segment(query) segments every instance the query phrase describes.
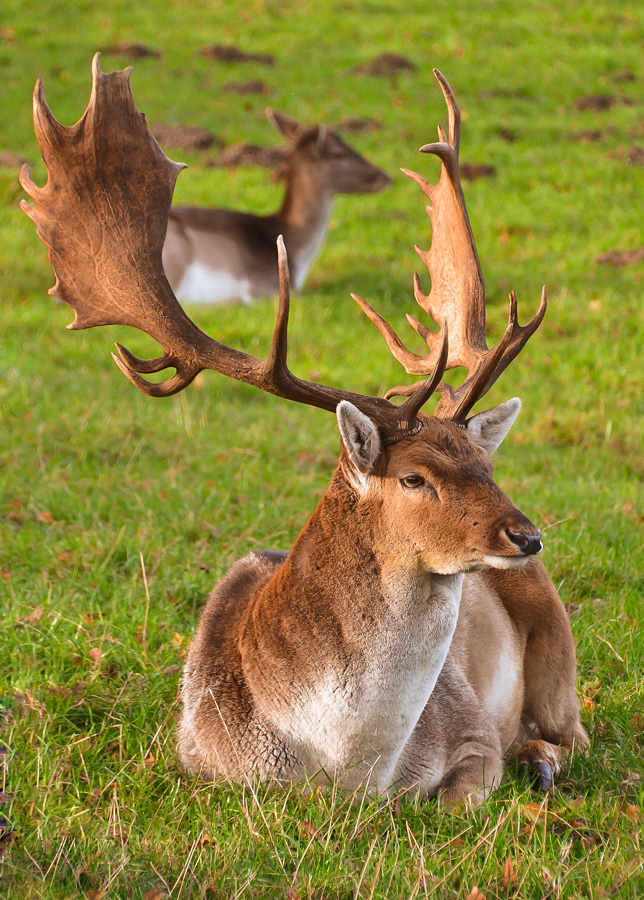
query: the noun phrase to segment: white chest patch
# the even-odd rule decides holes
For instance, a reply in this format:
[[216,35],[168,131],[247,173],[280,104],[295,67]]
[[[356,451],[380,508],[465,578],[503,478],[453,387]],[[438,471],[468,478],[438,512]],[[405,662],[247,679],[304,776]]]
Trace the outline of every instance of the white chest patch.
[[328,223],[324,222],[317,232],[312,236],[310,240],[301,250],[297,256],[297,273],[294,288],[299,291],[302,288],[311,266],[320,249],[325,237]]
[[188,268],[176,293],[180,300],[188,302],[206,304],[220,304],[240,299],[245,302],[251,302],[250,283],[247,279],[239,279],[225,272],[212,269],[199,262],[193,262]]
[[427,601],[432,608],[431,615],[418,616],[418,611],[394,617],[391,629],[383,629],[368,636],[369,652],[357,655],[343,672],[329,672],[312,688],[305,689],[287,716],[281,716],[280,727],[295,737],[311,774],[322,766],[328,776],[341,779],[346,786],[353,787],[368,781],[380,792],[391,785],[396,764],[433,689],[446,657],[457,620],[462,576],[456,576],[458,587],[454,590],[441,588],[441,597]]

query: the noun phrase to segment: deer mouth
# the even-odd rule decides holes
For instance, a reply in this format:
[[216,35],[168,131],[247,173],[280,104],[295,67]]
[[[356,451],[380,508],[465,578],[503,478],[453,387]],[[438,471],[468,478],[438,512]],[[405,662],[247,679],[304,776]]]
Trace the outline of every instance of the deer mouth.
[[498,555],[484,555],[482,559],[483,564],[480,568],[508,569],[517,568],[522,568],[529,560],[532,554],[528,555],[512,556]]
[[383,171],[378,171],[373,177],[367,189],[370,192],[378,192],[388,187],[392,184],[392,178]]
[[479,551],[479,560],[471,565],[470,570],[484,569],[488,568],[501,569],[519,568],[525,565],[530,558],[541,553],[543,549],[540,530],[522,530],[506,528],[502,533],[503,539],[499,553]]

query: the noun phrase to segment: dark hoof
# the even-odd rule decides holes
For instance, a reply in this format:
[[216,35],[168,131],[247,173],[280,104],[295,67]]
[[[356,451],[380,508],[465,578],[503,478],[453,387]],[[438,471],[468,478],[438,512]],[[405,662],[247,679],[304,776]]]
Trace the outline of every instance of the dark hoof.
[[536,765],[538,773],[538,783],[541,790],[545,792],[554,788],[554,777],[549,764],[545,762],[538,762]]
[[523,778],[525,782],[531,786],[536,787],[545,792],[554,788],[554,778],[552,770],[548,762],[536,761],[532,763],[521,762],[518,768],[519,776]]

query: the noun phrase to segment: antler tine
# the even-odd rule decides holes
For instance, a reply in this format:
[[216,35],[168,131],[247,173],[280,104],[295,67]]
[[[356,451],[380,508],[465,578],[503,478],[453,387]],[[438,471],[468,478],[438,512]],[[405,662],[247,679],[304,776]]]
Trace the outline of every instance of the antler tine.
[[[449,135],[449,144],[453,149],[458,161],[460,146],[460,138],[461,116],[460,109],[453,91],[449,83],[438,69],[434,67],[433,72],[441,87],[446,103],[448,109]],[[442,142],[445,142],[445,134],[439,125],[439,134]]]
[[[56,121],[46,103],[40,79],[34,91],[34,126],[49,177],[43,189],[35,185],[25,167],[20,181],[35,205],[22,204],[24,210],[33,220],[49,254],[56,281],[50,292],[64,300],[75,312],[72,330],[110,324],[130,325],[146,333],[161,344],[164,353],[153,359],[140,359],[118,343],[114,360],[129,380],[141,391],[152,397],[165,397],[183,390],[203,370],[209,368],[283,398],[334,411],[341,400],[351,401],[381,428],[385,441],[402,437],[416,427],[415,417],[428,394],[429,384],[422,385],[413,401],[398,408],[385,399],[340,390],[297,378],[287,367],[287,336],[290,294],[287,255],[282,237],[278,238],[280,297],[271,350],[264,361],[220,343],[206,335],[188,318],[172,291],[162,268],[162,251],[175,181],[183,166],[168,159],[150,133],[144,115],[136,108],[129,83],[131,69],[104,75],[100,67],[100,54],[95,55],[92,66],[93,81],[90,100],[84,115],[74,126],[65,127]],[[162,383],[152,383],[140,376],[158,372],[173,366],[177,373]]]
[[[526,326],[518,325],[516,295],[514,291],[510,293],[508,324],[503,336],[496,346],[481,356],[474,370],[470,372],[466,381],[456,389],[446,386],[441,387],[442,395],[434,413],[439,417],[464,421],[476,402],[487,393],[497,379],[516,357],[541,324],[547,308],[547,294],[545,284],[542,289],[541,301],[536,314]],[[445,392],[444,387],[449,387]]]
[[[399,407],[401,415],[407,418],[409,423],[413,422],[421,408],[438,387],[447,365],[449,344],[448,339],[448,325],[444,323],[439,354],[435,368],[431,376],[424,382],[414,385],[408,400]],[[390,390],[387,395],[387,399],[393,395]]]
[[286,362],[287,355],[288,324],[290,308],[290,275],[286,250],[282,234],[277,239],[279,294],[279,303],[271,350],[267,360],[267,368],[271,373],[273,378],[277,380],[285,378],[289,373]]
[[[158,398],[171,396],[179,392],[189,385],[203,368],[198,365],[191,366],[165,352],[159,357],[152,359],[141,359],[135,356],[122,345],[116,342],[117,353],[111,353],[112,358],[118,367],[128,380],[142,392],[149,396]],[[159,372],[171,367],[176,367],[176,374],[170,378],[160,383],[151,382],[141,377],[139,373],[148,374]]]
[[371,305],[357,294],[352,293],[351,297],[360,307],[367,316],[378,328],[394,358],[408,371],[421,371],[425,374],[433,372],[438,360],[435,354],[422,357],[409,350],[401,341],[390,324],[371,307]]

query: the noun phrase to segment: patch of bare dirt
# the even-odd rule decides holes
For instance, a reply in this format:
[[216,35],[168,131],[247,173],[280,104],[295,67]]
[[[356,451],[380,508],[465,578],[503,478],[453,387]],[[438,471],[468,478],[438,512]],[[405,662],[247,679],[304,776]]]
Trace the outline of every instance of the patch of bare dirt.
[[644,147],[640,146],[632,146],[627,148],[623,147],[618,148],[614,153],[609,154],[613,158],[632,166],[644,166]]
[[497,98],[508,99],[515,99],[527,101],[534,101],[535,97],[526,92],[526,90],[521,88],[515,89],[500,88],[498,89],[483,89],[479,92],[479,96],[484,99],[493,99]]
[[609,110],[618,104],[632,105],[633,101],[627,97],[616,97],[604,94],[581,96],[575,103],[575,108],[581,111],[605,111]]
[[358,65],[353,71],[359,74],[365,74],[379,76],[387,76],[396,74],[403,71],[408,71],[412,72],[416,71],[417,67],[411,60],[406,57],[400,55],[389,53],[383,53],[371,61]]
[[582,111],[607,111],[616,105],[618,101],[615,97],[608,95],[601,94],[579,97],[575,103],[575,108]]
[[638,146],[634,146],[629,149],[628,156],[628,161],[629,165],[634,166],[644,166],[644,147]]
[[229,45],[210,45],[203,48],[200,52],[205,58],[227,63],[239,63],[256,62],[270,66],[275,66],[275,57],[267,54],[250,54],[243,51],[236,47]]
[[101,48],[101,53],[124,56],[135,60],[150,57],[159,58],[162,54],[158,51],[150,48],[147,44],[139,42],[118,41],[114,44]]
[[583,131],[571,133],[567,137],[567,141],[586,143],[596,143],[604,141],[604,134],[598,130],[581,130]]
[[644,261],[644,247],[631,250],[611,250],[600,255],[596,258],[596,262],[600,264],[609,264],[617,268],[635,264]]
[[356,116],[350,116],[340,121],[337,125],[337,129],[346,133],[369,133],[381,130],[382,126],[377,120],[370,118],[363,118]]
[[19,168],[24,164],[28,162],[28,159],[18,154],[11,151],[0,151],[0,167],[11,168]]
[[152,129],[152,134],[159,143],[166,146],[187,151],[196,151],[207,150],[214,146],[218,148],[224,147],[224,142],[217,138],[204,127],[193,125],[169,125],[159,124]]
[[254,165],[269,168],[274,168],[282,164],[289,154],[290,148],[286,146],[262,147],[245,142],[227,146],[218,157],[207,160],[206,165],[210,167],[223,167],[230,168],[245,165]]
[[636,81],[636,76],[630,68],[626,68],[618,72],[613,75],[613,81],[620,83],[632,82]]
[[497,129],[497,133],[501,139],[509,143],[515,142],[518,138],[518,134],[512,130],[502,127]]
[[266,94],[270,92],[270,88],[263,82],[259,80],[252,80],[245,82],[229,82],[222,87],[224,91],[241,95],[252,94]]
[[477,164],[465,162],[461,162],[459,165],[459,174],[462,179],[471,181],[483,178],[493,177],[496,173],[496,168],[491,165]]

